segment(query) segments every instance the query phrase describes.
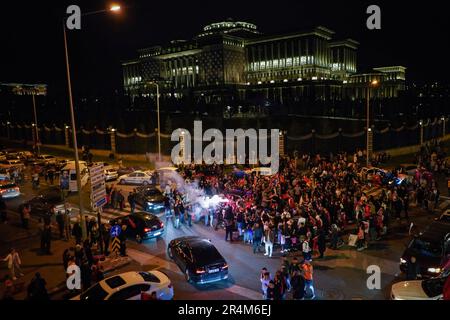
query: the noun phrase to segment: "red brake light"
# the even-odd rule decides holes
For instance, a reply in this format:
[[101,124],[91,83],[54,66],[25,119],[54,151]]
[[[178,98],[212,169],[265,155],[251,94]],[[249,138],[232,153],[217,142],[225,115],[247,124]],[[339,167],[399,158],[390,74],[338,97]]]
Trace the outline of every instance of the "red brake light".
[[152,229],[149,228],[144,228],[144,232],[148,232]]
[[196,270],[197,275],[198,274],[202,274],[206,272],[204,269],[199,268],[197,269]]
[[160,224],[160,227],[164,227],[164,223],[162,221]]

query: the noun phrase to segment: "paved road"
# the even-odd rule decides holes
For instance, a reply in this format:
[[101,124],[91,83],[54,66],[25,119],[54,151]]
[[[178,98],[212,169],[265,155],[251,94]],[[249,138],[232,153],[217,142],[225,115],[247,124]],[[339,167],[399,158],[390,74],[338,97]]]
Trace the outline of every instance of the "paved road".
[[[149,240],[139,244],[130,240],[128,244],[128,254],[133,259],[133,263],[116,272],[122,272],[126,270],[148,270],[157,268],[167,273],[173,282],[177,299],[256,299],[260,298],[259,270],[263,267],[267,267],[272,274],[280,267],[281,263],[279,248],[275,249],[274,257],[268,258],[260,254],[253,255],[250,245],[239,242],[224,242],[224,230],[215,231],[209,227],[204,226],[203,222],[199,222],[190,227],[184,225],[179,229],[174,229],[171,223],[166,223],[166,232],[160,240]],[[356,252],[354,248],[344,247],[338,251],[328,250],[324,259],[313,261],[315,272],[315,285],[319,299],[385,299],[388,295],[391,283],[396,280],[395,276],[398,272],[398,266],[399,258],[408,240],[407,232],[408,228],[408,222],[402,220],[393,222],[389,235],[384,239],[374,244],[366,250],[361,252]],[[230,276],[229,281],[199,286],[186,283],[183,275],[178,268],[166,255],[167,244],[173,239],[185,235],[197,235],[210,239],[226,259],[230,267]],[[382,272],[382,290],[367,290],[366,282],[368,275],[365,270],[371,265],[378,265]],[[8,200],[8,207],[14,211],[21,202],[32,197],[34,193],[29,183],[21,188],[23,193],[19,198]],[[412,209],[413,220],[420,226],[425,226],[433,219],[433,215],[427,215],[419,210]],[[104,213],[103,219],[105,223],[109,218],[127,214],[126,212]],[[75,206],[78,200],[74,195],[68,198]],[[133,186],[121,186],[125,193],[130,191]],[[84,201],[88,201],[88,195],[84,192],[83,197]]]

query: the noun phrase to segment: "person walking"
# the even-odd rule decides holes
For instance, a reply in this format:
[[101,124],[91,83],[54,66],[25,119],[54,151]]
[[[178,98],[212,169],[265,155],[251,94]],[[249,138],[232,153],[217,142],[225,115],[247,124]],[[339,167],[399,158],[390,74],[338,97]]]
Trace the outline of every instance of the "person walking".
[[272,257],[273,249],[274,237],[274,233],[273,231],[268,224],[264,226],[264,239],[263,239],[265,246],[265,253],[264,255],[269,257],[270,258]]
[[124,209],[124,201],[125,199],[121,189],[120,188],[117,194],[117,200],[119,207],[120,211],[123,211]]
[[313,267],[310,261],[311,260],[307,260],[303,263],[302,267],[303,273],[305,280],[305,289],[309,289],[311,293],[309,297],[309,299],[313,300],[315,297],[315,292],[313,284]]
[[28,203],[26,206],[25,204],[23,208],[22,209],[21,215],[22,221],[22,226],[24,229],[28,229],[29,227],[29,222],[31,215],[30,216],[31,211],[31,207]]
[[319,254],[319,258],[322,259],[326,250],[326,242],[325,233],[323,229],[320,229],[318,235],[318,242],[317,240]]
[[17,274],[20,278],[20,276],[24,276],[21,269],[21,260],[19,255],[17,251],[13,248],[12,248],[9,253],[3,260],[3,261],[7,261],[8,267],[10,271],[11,277],[13,280],[17,280]]
[[49,255],[53,254],[51,252],[51,228],[50,224],[44,224],[43,231],[41,236],[42,252],[45,254]]

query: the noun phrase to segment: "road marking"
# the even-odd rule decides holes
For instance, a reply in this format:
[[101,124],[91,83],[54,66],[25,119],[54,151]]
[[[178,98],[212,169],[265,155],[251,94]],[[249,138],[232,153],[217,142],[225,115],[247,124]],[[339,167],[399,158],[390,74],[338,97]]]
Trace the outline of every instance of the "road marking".
[[127,251],[127,255],[141,265],[155,265],[159,266],[155,269],[162,268],[164,268],[173,272],[180,272],[180,270],[178,266],[173,262],[153,255],[148,253],[137,250],[136,249],[128,248]]
[[262,293],[237,285],[232,286],[224,289],[227,291],[234,294],[253,300],[262,300]]

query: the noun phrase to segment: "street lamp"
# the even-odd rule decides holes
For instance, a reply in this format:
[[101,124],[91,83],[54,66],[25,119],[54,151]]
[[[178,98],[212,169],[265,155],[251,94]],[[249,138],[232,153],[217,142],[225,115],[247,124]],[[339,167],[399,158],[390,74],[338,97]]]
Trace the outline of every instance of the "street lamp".
[[367,93],[366,114],[366,131],[367,129],[366,136],[366,165],[368,168],[370,159],[369,146],[371,145],[373,134],[372,136],[372,131],[370,127],[370,91],[371,87],[375,87],[378,85],[378,81],[375,79],[370,82],[369,83],[367,87]]
[[443,116],[441,117],[442,125],[443,133],[443,137],[445,137],[446,133],[446,123],[445,125],[446,120],[445,116]]
[[160,114],[159,87],[158,83],[156,82],[150,81],[152,82],[148,82],[148,84],[157,86],[156,87],[156,92],[157,100],[156,98],[157,106],[157,123],[158,141],[158,158],[160,162],[161,160],[161,150],[160,131]]
[[[73,146],[75,154],[75,165],[77,181],[77,185],[79,204],[79,209],[80,221],[83,233],[83,238],[87,237],[86,236],[86,226],[83,222],[83,207],[81,193],[81,183],[80,170],[78,149],[76,133],[76,129],[74,113],[73,101],[71,80],[68,49],[67,41],[66,26],[65,18],[62,20],[63,28],[64,43],[65,55],[66,73],[67,77],[68,90],[70,111],[72,131],[73,141]],[[109,11],[116,12],[120,11],[120,5],[113,5],[108,9],[89,12],[83,14],[80,16],[85,16],[97,14],[102,13]]]

